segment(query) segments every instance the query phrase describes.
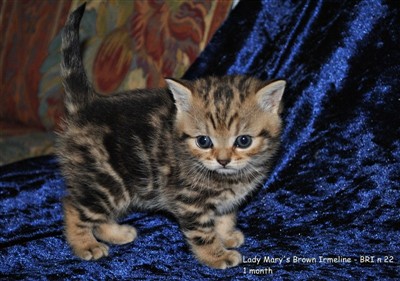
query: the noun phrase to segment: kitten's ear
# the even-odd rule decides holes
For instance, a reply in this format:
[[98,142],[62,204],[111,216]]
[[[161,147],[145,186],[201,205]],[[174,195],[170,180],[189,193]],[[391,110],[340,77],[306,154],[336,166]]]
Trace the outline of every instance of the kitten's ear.
[[286,84],[287,83],[283,80],[279,80],[271,83],[265,86],[259,90],[256,94],[259,104],[263,110],[277,114],[278,114],[279,109],[281,100]]
[[189,89],[187,85],[185,85],[183,81],[169,78],[165,78],[166,83],[167,81],[168,87],[172,93],[176,103],[178,110],[183,111],[187,111],[191,108],[192,98],[192,93],[190,89]]

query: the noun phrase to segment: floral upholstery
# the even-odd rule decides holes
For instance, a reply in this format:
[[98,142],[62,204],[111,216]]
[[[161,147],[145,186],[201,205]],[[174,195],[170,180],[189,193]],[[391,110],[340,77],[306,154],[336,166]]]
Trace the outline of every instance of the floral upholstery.
[[[164,86],[163,77],[181,77],[203,49],[217,29],[222,23],[231,9],[232,1],[213,1],[171,0],[159,1],[153,0],[143,1],[139,0],[133,1],[116,0],[107,2],[95,1],[88,1],[85,14],[81,24],[81,35],[84,64],[89,78],[98,92],[105,95],[126,89]],[[38,131],[49,132],[57,130],[64,111],[62,100],[63,96],[59,70],[60,54],[60,33],[68,13],[85,1],[47,1],[6,1],[1,4],[3,12],[1,31],[3,38],[1,46],[1,76],[3,81],[0,86],[1,99],[0,108],[0,148],[5,151],[8,146],[7,137]],[[11,162],[10,159],[0,159],[0,163]],[[22,155],[16,158],[25,158],[33,155]],[[27,149],[31,151],[44,151],[40,149]]]

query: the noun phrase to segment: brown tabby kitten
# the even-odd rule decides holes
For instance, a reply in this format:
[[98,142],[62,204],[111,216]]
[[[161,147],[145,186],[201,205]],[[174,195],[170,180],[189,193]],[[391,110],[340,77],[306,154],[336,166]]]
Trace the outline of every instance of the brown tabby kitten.
[[59,137],[58,154],[68,190],[64,203],[66,237],[76,255],[86,260],[97,259],[108,255],[108,246],[100,241],[113,244],[125,244],[133,241],[137,235],[135,228],[129,225],[119,225],[116,220],[132,208],[168,211],[176,217],[187,240],[198,260],[209,266],[222,269],[238,265],[241,261],[241,253],[230,249],[239,247],[244,241],[244,235],[235,227],[236,213],[239,205],[265,178],[271,158],[278,147],[281,124],[278,109],[285,85],[285,81],[277,81],[269,84],[253,78],[238,76],[217,78],[211,77],[190,81],[166,79],[169,89],[139,90],[116,94],[108,97],[97,95],[86,78],[79,50],[79,23],[86,7],[82,6],[70,15],[62,34],[62,74],[66,95],[67,114],[63,132]]

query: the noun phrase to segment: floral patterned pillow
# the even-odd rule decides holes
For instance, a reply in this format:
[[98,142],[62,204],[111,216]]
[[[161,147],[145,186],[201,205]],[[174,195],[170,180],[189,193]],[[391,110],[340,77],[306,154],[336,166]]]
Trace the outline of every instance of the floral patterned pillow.
[[[204,48],[216,30],[224,20],[231,9],[232,1],[228,0],[221,1],[167,0],[163,1],[151,0],[131,0],[102,1],[89,1],[86,7],[86,12],[82,21],[80,34],[83,42],[83,59],[88,76],[97,91],[105,95],[126,89],[164,86],[163,76],[180,77]],[[5,1],[2,8],[6,11],[2,20],[1,31],[4,36],[1,51],[2,62],[1,69],[1,77],[5,80],[1,84],[0,127],[3,136],[28,127],[48,131],[56,129],[64,110],[62,101],[63,95],[59,72],[60,52],[60,32],[69,12],[85,1],[46,1]]]
[[[144,1],[119,1],[101,2],[95,1],[88,3],[82,24],[81,37],[84,43],[83,56],[86,71],[96,90],[100,93],[106,95],[126,89],[143,88],[151,88],[165,86],[163,77],[180,77],[200,53],[225,18],[230,8],[230,1],[194,1],[190,0],[180,1],[165,1],[148,0]],[[44,74],[39,94],[40,102],[44,111],[39,111],[41,119],[46,128],[51,128],[56,125],[63,109],[61,101],[60,88],[52,86],[55,68],[50,63],[48,68],[43,68]],[[49,115],[50,111],[45,109],[55,106],[52,103],[54,95],[58,97],[58,109],[53,116]]]

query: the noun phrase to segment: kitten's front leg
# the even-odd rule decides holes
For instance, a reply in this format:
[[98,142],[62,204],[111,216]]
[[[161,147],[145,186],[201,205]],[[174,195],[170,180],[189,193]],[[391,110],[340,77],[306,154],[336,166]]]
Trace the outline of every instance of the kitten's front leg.
[[242,232],[236,228],[236,213],[231,213],[226,215],[216,216],[215,221],[215,225],[216,231],[219,235],[223,243],[226,248],[236,248],[241,246],[244,242],[244,236]]
[[[234,250],[227,250],[224,246],[224,244],[215,226],[215,221],[211,216],[208,220],[202,223],[192,223],[194,221],[180,220],[183,232],[194,253],[199,261],[211,267],[219,269],[223,269],[236,266],[241,262],[241,254]],[[205,215],[201,216],[204,218]]]

